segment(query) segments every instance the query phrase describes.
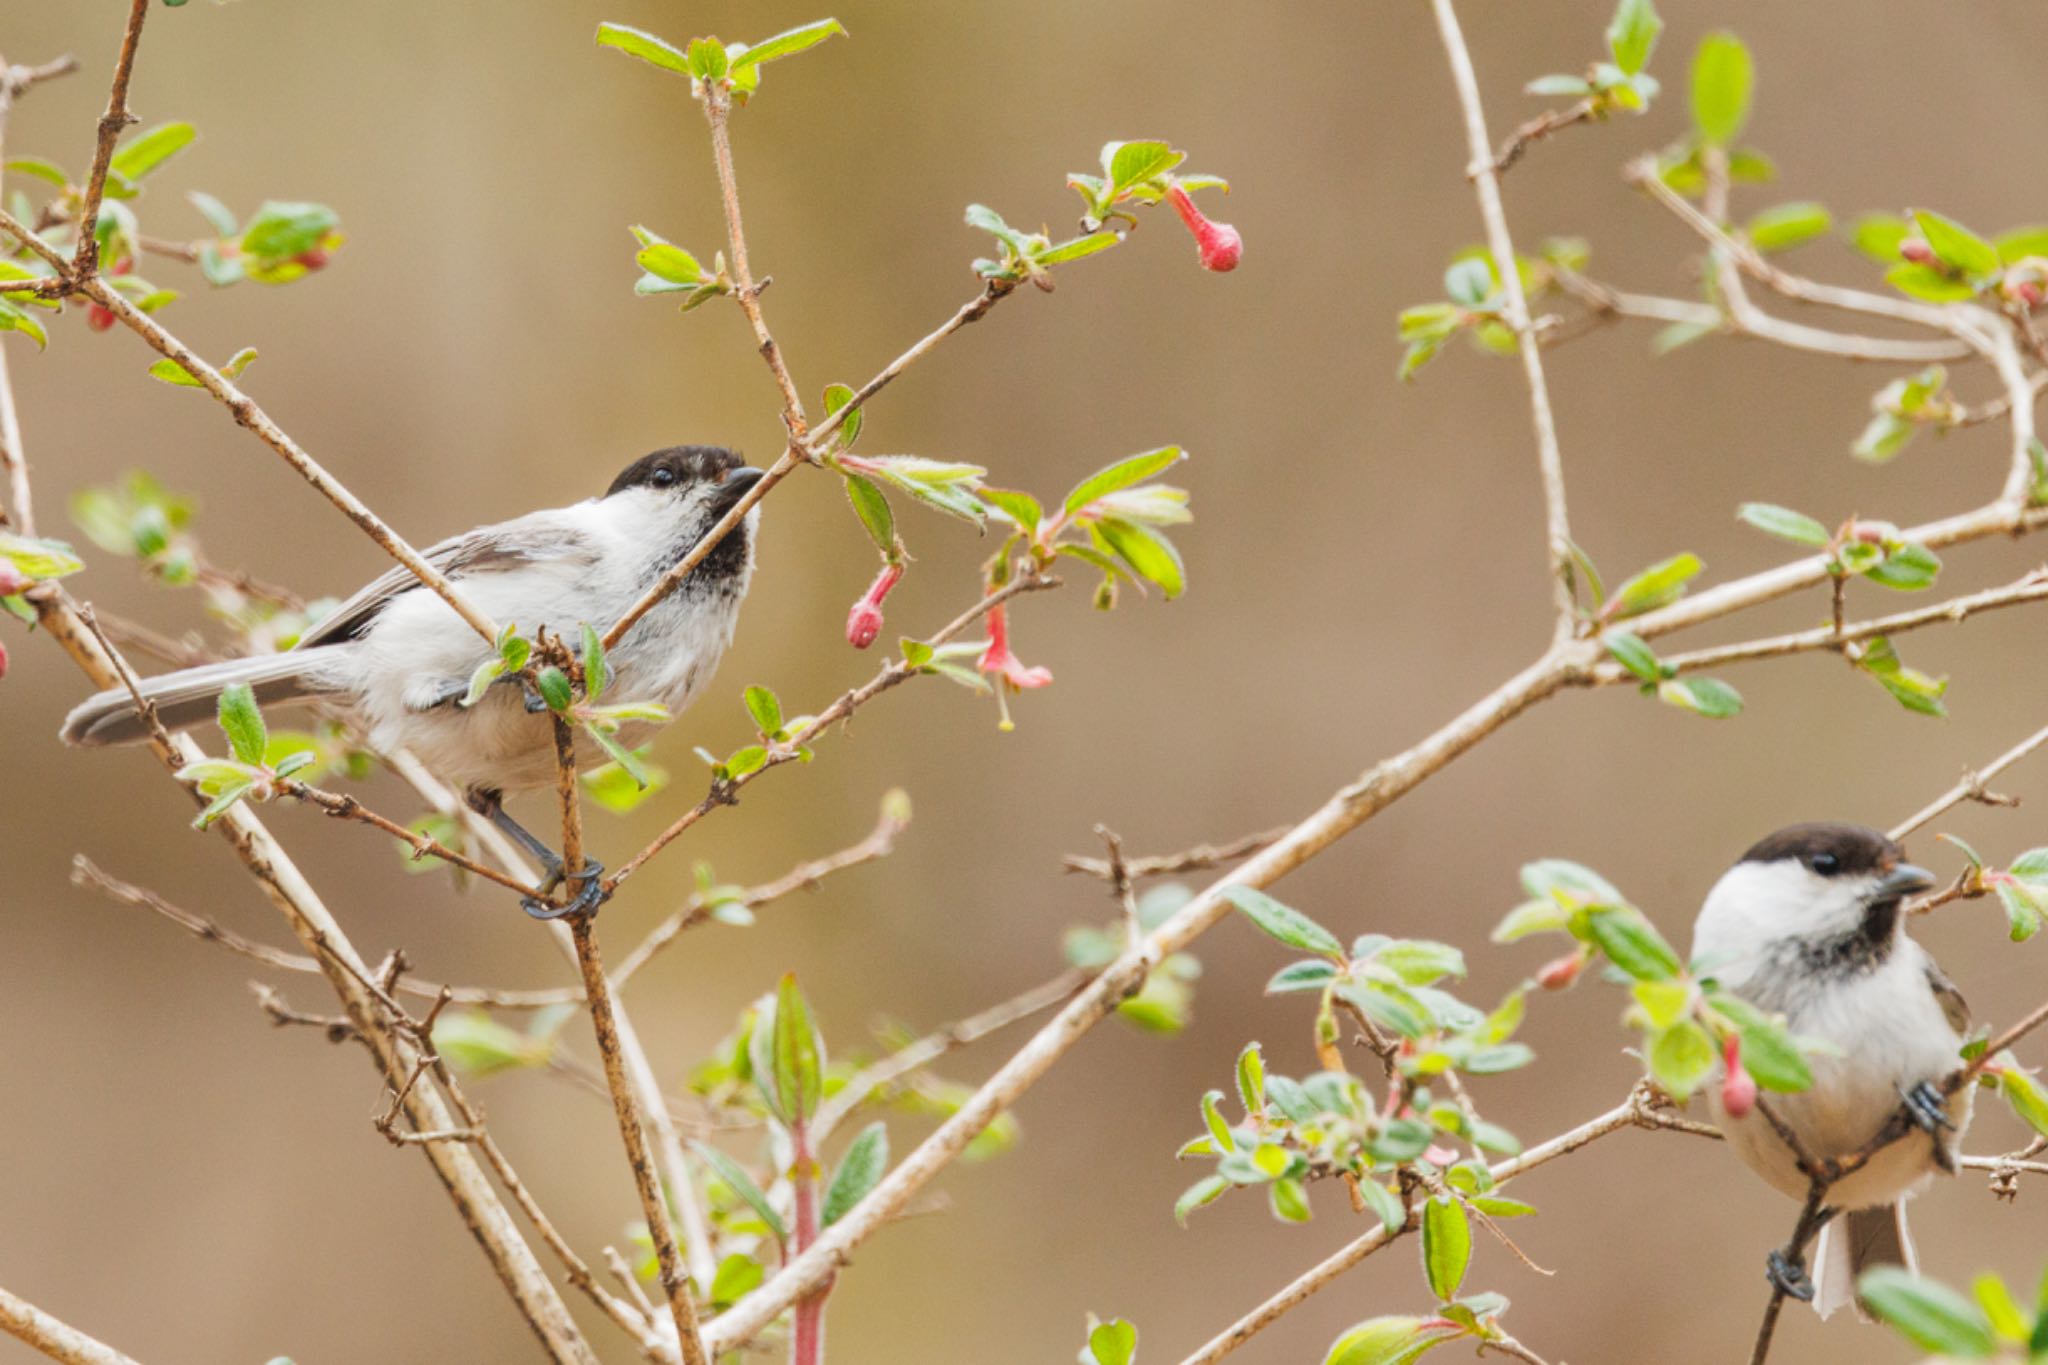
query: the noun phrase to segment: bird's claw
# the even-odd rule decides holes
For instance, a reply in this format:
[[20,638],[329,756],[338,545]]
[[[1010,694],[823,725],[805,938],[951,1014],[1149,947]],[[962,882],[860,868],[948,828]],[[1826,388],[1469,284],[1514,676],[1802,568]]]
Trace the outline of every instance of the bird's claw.
[[1801,1302],[1811,1302],[1815,1295],[1815,1287],[1802,1262],[1787,1255],[1783,1249],[1770,1251],[1767,1260],[1767,1280],[1780,1292]]
[[1922,1080],[1902,1093],[1902,1104],[1907,1117],[1917,1126],[1932,1135],[1938,1136],[1943,1129],[1953,1130],[1955,1124],[1947,1112],[1945,1098],[1932,1083]]
[[531,917],[542,920],[551,920],[574,915],[594,914],[611,894],[602,883],[603,865],[593,860],[586,862],[576,873],[560,874],[557,879],[579,883],[579,890],[566,902],[559,905],[544,898],[528,896],[521,899],[522,907]]

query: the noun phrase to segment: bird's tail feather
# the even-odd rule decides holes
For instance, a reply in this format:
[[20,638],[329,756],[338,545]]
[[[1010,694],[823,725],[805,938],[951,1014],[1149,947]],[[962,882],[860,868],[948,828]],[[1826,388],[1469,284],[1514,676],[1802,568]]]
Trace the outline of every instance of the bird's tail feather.
[[1906,1222],[1904,1201],[1889,1205],[1852,1211],[1823,1230],[1814,1254],[1818,1268],[1814,1308],[1824,1319],[1843,1306],[1854,1306],[1860,1317],[1869,1318],[1856,1294],[1855,1286],[1863,1271],[1879,1265],[1896,1265],[1916,1272],[1917,1260]]
[[[153,705],[161,722],[172,731],[213,718],[221,692],[236,683],[250,684],[260,704],[273,705],[321,697],[333,690],[323,680],[319,656],[327,651],[318,649],[228,660],[141,680],[139,690]],[[71,711],[59,732],[64,743],[88,747],[128,744],[147,739],[150,732],[126,688],[98,693]]]

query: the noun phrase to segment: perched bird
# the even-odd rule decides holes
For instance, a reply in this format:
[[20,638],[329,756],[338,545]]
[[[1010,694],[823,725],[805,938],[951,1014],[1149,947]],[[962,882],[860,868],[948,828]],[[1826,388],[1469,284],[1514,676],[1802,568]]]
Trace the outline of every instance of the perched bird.
[[[140,691],[173,730],[212,719],[224,688],[247,683],[263,705],[320,704],[354,722],[378,751],[409,750],[551,866],[551,885],[559,879],[559,858],[503,814],[503,794],[552,784],[556,769],[551,718],[515,676],[502,680],[472,706],[461,706],[473,673],[496,653],[448,604],[401,565],[380,576],[311,627],[290,650],[194,667],[143,681]],[[763,475],[720,446],[678,446],[650,453],[621,471],[603,496],[471,530],[423,553],[486,616],[530,634],[543,626],[573,641],[586,622],[603,631],[663,578]],[[608,653],[611,698],[661,703],[674,713],[688,705],[708,682],[730,642],[753,571],[757,508]],[[68,744],[92,746],[141,742],[150,732],[126,689],[99,693],[70,712],[60,733]],[[578,874],[587,897],[597,884],[588,868]],[[579,762],[599,756],[580,740]]]
[[[1931,873],[1904,860],[1900,846],[1880,833],[1852,825],[1824,823],[1788,826],[1755,845],[1711,890],[1695,923],[1695,966],[1758,1007],[1785,1015],[1791,1031],[1832,1048],[1811,1058],[1813,1085],[1807,1091],[1769,1096],[1768,1103],[1815,1159],[1845,1158],[1866,1146],[1903,1106],[1920,1129],[1890,1144],[1825,1193],[1828,1222],[1816,1250],[1817,1282],[1809,1281],[1795,1260],[1773,1251],[1771,1281],[1795,1297],[1812,1300],[1823,1317],[1854,1298],[1856,1276],[1873,1264],[1916,1265],[1903,1205],[1938,1170],[1954,1172],[1957,1141],[1971,1114],[1972,1087],[1944,1100],[1939,1082],[1957,1067],[1969,1010],[1960,992],[1902,927],[1902,900],[1935,884]],[[1709,1088],[1717,1122],[1741,1160],[1777,1189],[1804,1201],[1812,1188],[1793,1151],[1758,1110],[1731,1116],[1719,1092]]]

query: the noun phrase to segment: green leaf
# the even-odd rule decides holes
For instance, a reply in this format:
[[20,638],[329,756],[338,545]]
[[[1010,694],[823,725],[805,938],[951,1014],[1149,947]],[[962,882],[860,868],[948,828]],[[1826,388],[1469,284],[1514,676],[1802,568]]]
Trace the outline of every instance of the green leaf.
[[1462,1325],[1443,1319],[1426,1320],[1413,1317],[1386,1316],[1370,1319],[1353,1326],[1332,1343],[1323,1365],[1409,1365],[1435,1346],[1468,1335]]
[[1635,75],[1645,68],[1663,25],[1650,0],[1621,0],[1606,33],[1609,50],[1615,65],[1626,75]]
[[690,74],[690,67],[685,53],[656,36],[638,29],[615,23],[599,23],[596,36],[596,44],[614,48],[663,69],[680,74]]
[[811,1020],[809,1008],[793,974],[785,974],[778,987],[771,1034],[771,1053],[778,1114],[788,1122],[799,1122],[815,1112],[823,1095],[824,1046]]
[[1687,1019],[1655,1033],[1651,1039],[1648,1056],[1651,1073],[1668,1094],[1681,1101],[1691,1095],[1710,1074],[1715,1063],[1715,1050],[1711,1039],[1696,1022]]
[[574,701],[573,691],[568,675],[555,665],[548,665],[537,670],[534,676],[534,687],[550,710],[559,713],[567,713]]
[[228,739],[237,759],[246,764],[257,765],[263,762],[268,739],[266,726],[251,688],[246,684],[233,684],[222,691],[217,702],[218,724]]
[[1099,231],[1051,245],[1034,253],[1032,258],[1039,266],[1049,266],[1071,262],[1117,245],[1122,240],[1115,232]]
[[722,1150],[707,1143],[693,1141],[690,1146],[720,1180],[725,1184],[760,1217],[778,1243],[787,1243],[789,1236],[786,1225],[766,1195],[743,1168]]
[[686,287],[698,285],[706,280],[706,273],[693,255],[642,226],[633,224],[629,229],[642,246],[634,259],[647,272],[666,282]]
[[1480,1212],[1494,1218],[1510,1218],[1532,1216],[1537,1213],[1536,1207],[1525,1202],[1498,1196],[1479,1196],[1471,1199],[1472,1206]]
[[1524,88],[1524,93],[1532,96],[1582,98],[1593,94],[1593,88],[1583,77],[1561,74],[1552,74],[1533,79]]
[[618,763],[608,763],[579,774],[586,793],[601,806],[616,813],[628,813],[665,787],[669,779],[668,770],[645,762],[645,748],[633,751],[638,763],[639,777]]
[[[864,417],[864,408],[855,408],[840,423],[832,435],[838,448],[850,447],[858,437]],[[856,392],[852,387],[838,382],[825,387],[823,398],[828,419],[852,402]]]
[[1923,590],[1933,585],[1943,562],[1930,550],[1919,544],[1903,543],[1890,550],[1882,560],[1865,571],[1863,576],[1869,581],[1890,589],[1902,591]]
[[1369,1208],[1380,1220],[1385,1231],[1389,1233],[1397,1232],[1406,1224],[1407,1210],[1398,1196],[1376,1180],[1366,1177],[1358,1180],[1357,1187],[1362,1198]]
[[1746,46],[1734,35],[1724,31],[1711,34],[1699,45],[1692,70],[1692,108],[1695,127],[1701,140],[1711,146],[1724,147],[1733,142],[1748,121],[1754,82],[1753,60]]
[[779,700],[774,692],[763,686],[749,685],[743,694],[745,707],[761,733],[772,738],[783,729],[783,715]]
[[52,162],[37,158],[15,158],[6,161],[3,166],[7,170],[20,172],[46,181],[61,190],[67,188],[70,182],[67,173]]
[[835,1171],[824,1197],[822,1209],[822,1226],[829,1227],[854,1208],[880,1181],[888,1167],[889,1147],[886,1125],[879,1119],[862,1130],[849,1146]]
[[1958,279],[1936,267],[1920,263],[1902,262],[1887,271],[1885,277],[1887,282],[1902,292],[1927,302],[1942,303],[1969,300],[1977,294],[1977,288],[1965,280]]
[[897,555],[897,533],[892,510],[885,496],[874,482],[862,475],[849,473],[845,478],[845,491],[850,504],[874,543],[885,556]]
[[1776,505],[1750,502],[1741,504],[1737,510],[1738,519],[1782,540],[1814,547],[1824,547],[1830,541],[1830,534],[1823,524],[1810,516]]
[[1994,1273],[1986,1273],[1977,1277],[1972,1286],[1973,1294],[1996,1333],[2002,1340],[2022,1344],[2027,1341],[2033,1325],[2030,1315],[2023,1311],[2002,1279]]
[[747,48],[731,58],[731,69],[740,71],[801,52],[833,36],[846,34],[846,30],[837,18],[828,18],[781,32]]
[[1682,964],[1676,953],[1639,912],[1626,908],[1598,908],[1586,915],[1586,927],[1589,935],[1615,965],[1637,980],[1666,980],[1681,974]]
[[1766,252],[1785,250],[1827,234],[1834,227],[1831,215],[1824,205],[1809,200],[1775,206],[1754,215],[1744,227],[1749,239],[1758,250]]
[[1109,144],[1104,148],[1102,162],[1110,186],[1109,198],[1114,199],[1133,186],[1147,182],[1172,170],[1185,160],[1185,155],[1164,142],[1152,139]]
[[1910,211],[1915,223],[1938,259],[1951,268],[1969,276],[1985,276],[1997,274],[2002,264],[1996,247],[1956,221],[1933,211],[1915,209]]
[[[1034,532],[1043,518],[1043,507],[1034,496],[1024,492],[994,488],[984,486],[976,490],[979,496],[996,508],[1015,525],[1027,533]],[[1112,561],[1109,571],[1115,571]],[[1077,550],[1085,547],[1071,546]]]
[[1275,1217],[1281,1221],[1291,1223],[1304,1223],[1311,1220],[1312,1213],[1302,1181],[1291,1176],[1274,1180],[1268,1189],[1269,1205]]
[[192,823],[194,828],[205,830],[216,819],[237,803],[252,790],[254,783],[247,779],[239,779],[222,786],[212,802],[204,808]]
[[1671,678],[1658,684],[1657,695],[1663,702],[1708,718],[1729,718],[1740,713],[1743,703],[1739,692],[1730,685],[1710,677]]
[[1495,272],[1489,259],[1483,256],[1468,256],[1453,263],[1445,272],[1444,281],[1447,296],[1455,303],[1467,309],[1479,309],[1489,302],[1496,291]]
[[725,78],[729,70],[729,59],[722,43],[713,37],[692,38],[685,53],[688,70],[693,78],[704,81],[717,81]]
[[1232,1187],[1231,1182],[1223,1177],[1212,1175],[1200,1180],[1186,1190],[1176,1201],[1173,1212],[1176,1222],[1185,1227],[1188,1216],[1192,1211],[1215,1201]]
[[273,262],[291,259],[324,245],[339,226],[338,214],[325,205],[303,202],[264,202],[247,224],[241,238],[241,252],[260,261]]
[[174,122],[158,126],[127,141],[117,148],[108,164],[110,172],[130,182],[140,180],[196,139],[196,131],[190,123]]
[[1644,682],[1653,683],[1660,681],[1663,676],[1661,662],[1651,647],[1637,635],[1626,631],[1610,630],[1602,633],[1601,640],[1608,652],[1629,672]]
[[1090,504],[1098,499],[1156,476],[1184,458],[1184,452],[1178,446],[1168,446],[1119,460],[1085,479],[1070,492],[1063,505],[1069,517],[1078,515]]
[[1446,976],[1461,978],[1466,975],[1466,965],[1463,953],[1454,946],[1430,940],[1396,940],[1379,947],[1369,954],[1372,964],[1392,972],[1406,984],[1413,986],[1427,986]]
[[1689,983],[1675,979],[1638,981],[1631,987],[1631,993],[1641,1007],[1651,1026],[1657,1029],[1669,1028],[1685,1016],[1692,1002],[1693,990]]
[[1344,958],[1343,946],[1336,936],[1308,917],[1254,888],[1234,884],[1224,888],[1221,894],[1263,931],[1286,945],[1340,961]]
[[1297,962],[1283,968],[1271,978],[1265,989],[1266,995],[1320,990],[1338,979],[1338,969],[1332,963],[1318,959]]
[[23,577],[36,580],[48,580],[66,576],[84,569],[84,563],[65,542],[42,538],[31,538],[0,530],[0,559],[6,560]]
[[1857,250],[1881,263],[1889,265],[1900,262],[1899,249],[1906,238],[1912,234],[1913,229],[1903,218],[1889,214],[1875,213],[1861,216],[1851,228],[1851,241]]
[[1978,1307],[1952,1290],[1896,1266],[1882,1266],[1865,1272],[1857,1282],[1858,1296],[1872,1312],[1920,1348],[1939,1354],[1979,1359],[1991,1356],[1998,1347],[1989,1323]]
[[1130,1365],[1134,1358],[1138,1336],[1137,1329],[1130,1323],[1120,1318],[1096,1325],[1088,1336],[1088,1349],[1095,1365]]
[[1455,1298],[1469,1264],[1471,1245],[1469,1220],[1461,1203],[1451,1196],[1441,1195],[1431,1198],[1422,1208],[1422,1258],[1428,1284],[1441,1301]]
[[1248,1115],[1261,1114],[1265,1108],[1265,1072],[1263,1059],[1259,1045],[1255,1042],[1246,1047],[1240,1054],[1236,1070],[1239,1095]]
[[1090,524],[1090,533],[1127,565],[1134,574],[1159,586],[1170,601],[1185,591],[1185,568],[1178,551],[1167,537],[1149,526],[1119,518],[1107,517]]
[[1602,618],[1611,619],[1635,616],[1668,604],[1683,597],[1688,581],[1703,571],[1704,565],[1697,555],[1686,551],[1646,568],[1624,582],[1615,592],[1602,609]]
[[[171,385],[196,388],[203,387],[201,380],[189,372],[176,360],[167,357],[154,363],[148,371],[150,376]],[[237,378],[259,356],[255,348],[245,347],[234,354],[226,363],[219,367],[220,375],[230,380]]]
[[2048,1097],[2034,1078],[2008,1059],[2001,1059],[2003,1063],[1999,1084],[2001,1093],[2016,1114],[2038,1134],[2048,1137]]
[[1795,1093],[1809,1089],[1813,1082],[1810,1066],[1791,1035],[1781,1021],[1738,997],[1718,991],[1710,999],[1711,1008],[1737,1028],[1741,1038],[1741,1054],[1744,1067],[1762,1089],[1784,1093]]

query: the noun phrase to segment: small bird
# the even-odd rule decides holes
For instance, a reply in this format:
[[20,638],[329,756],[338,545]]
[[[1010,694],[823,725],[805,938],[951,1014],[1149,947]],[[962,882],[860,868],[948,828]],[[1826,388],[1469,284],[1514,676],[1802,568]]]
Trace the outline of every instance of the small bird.
[[[1855,1278],[1873,1264],[1916,1265],[1903,1204],[1939,1170],[1953,1173],[1958,1140],[1971,1115],[1971,1086],[1944,1101],[1939,1082],[1956,1068],[1970,1014],[1961,993],[1903,928],[1902,900],[1935,884],[1932,874],[1906,861],[1898,844],[1876,831],[1848,824],[1820,823],[1789,826],[1756,843],[1712,888],[1696,921],[1693,951],[1696,967],[1760,1008],[1785,1015],[1791,1032],[1832,1048],[1811,1058],[1812,1088],[1768,1098],[1773,1110],[1817,1160],[1839,1159],[1858,1152],[1905,1106],[1920,1129],[1892,1143],[1826,1192],[1826,1224],[1815,1252],[1818,1280],[1810,1282],[1796,1260],[1774,1251],[1769,1262],[1771,1282],[1794,1297],[1811,1300],[1823,1318],[1855,1299]],[[1716,1122],[1743,1162],[1778,1190],[1804,1201],[1811,1189],[1794,1153],[1760,1112],[1729,1115],[1717,1087],[1709,1087]]]
[[[461,706],[472,675],[496,651],[403,565],[380,576],[323,617],[290,650],[199,666],[142,681],[140,691],[172,730],[211,720],[223,689],[247,683],[261,705],[319,704],[354,722],[378,751],[409,750],[550,867],[549,891],[560,882],[560,859],[501,810],[503,795],[552,784],[556,770],[551,718],[516,676],[503,679],[472,706]],[[468,531],[423,553],[486,616],[530,634],[544,627],[573,641],[585,622],[603,631],[663,578],[763,475],[723,447],[690,445],[657,450],[626,467],[602,496]],[[758,507],[607,654],[612,698],[656,702],[678,713],[703,690],[731,641],[753,571]],[[140,742],[151,733],[126,689],[99,693],[70,712],[60,733],[68,745],[96,746]],[[594,899],[599,869],[592,863],[578,873],[584,900]],[[580,735],[579,764],[602,755]],[[536,900],[528,911],[558,913]]]

